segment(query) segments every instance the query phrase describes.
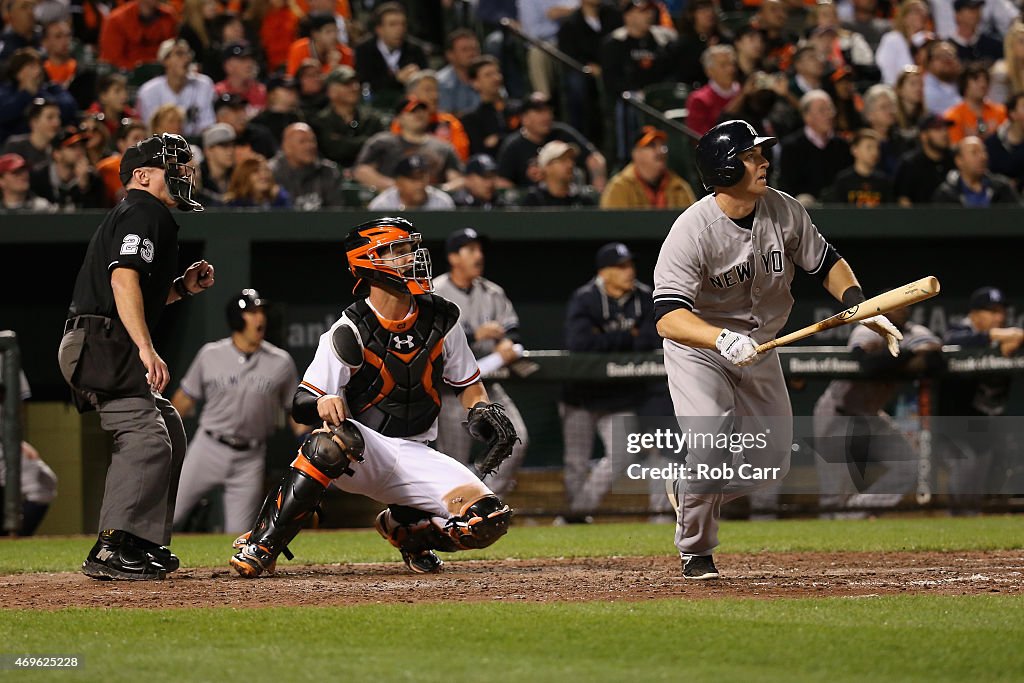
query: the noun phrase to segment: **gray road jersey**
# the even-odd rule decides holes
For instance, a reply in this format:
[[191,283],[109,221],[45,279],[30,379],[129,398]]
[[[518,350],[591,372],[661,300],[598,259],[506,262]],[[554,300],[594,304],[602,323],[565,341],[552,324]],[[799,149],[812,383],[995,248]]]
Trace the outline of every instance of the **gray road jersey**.
[[[832,380],[819,400],[816,412],[820,414],[875,416],[891,401],[902,381]],[[902,328],[904,337],[900,344],[901,353],[912,353],[925,344],[941,344],[941,340],[927,328],[919,324],[911,323]],[[863,348],[873,350],[883,350],[885,343],[879,335],[863,325],[856,324],[851,332],[848,342],[848,349]]]
[[786,322],[794,301],[789,289],[797,266],[812,274],[818,274],[824,266],[830,247],[812,223],[805,209],[793,197],[769,187],[767,194],[757,202],[753,227],[748,231],[738,226],[722,212],[712,194],[692,205],[676,219],[662,247],[655,269],[655,301],[671,301],[691,310],[707,323],[749,335],[760,344],[773,339]]
[[234,346],[230,337],[203,345],[181,382],[181,389],[194,400],[205,402],[199,420],[200,429],[209,430],[217,434],[243,438],[264,440],[272,434],[276,427],[282,410],[289,410],[298,381],[296,365],[288,353],[264,341],[258,350],[248,358]]
[[[502,325],[506,332],[519,327],[519,318],[510,300],[500,286],[482,277],[477,278],[469,292],[464,291],[452,283],[447,272],[434,278],[435,293],[457,304],[461,312],[459,322],[466,334],[468,340],[473,340],[474,331],[485,322],[494,321]],[[495,340],[486,340],[481,342],[474,342],[470,344],[475,356],[479,358],[494,351]]]

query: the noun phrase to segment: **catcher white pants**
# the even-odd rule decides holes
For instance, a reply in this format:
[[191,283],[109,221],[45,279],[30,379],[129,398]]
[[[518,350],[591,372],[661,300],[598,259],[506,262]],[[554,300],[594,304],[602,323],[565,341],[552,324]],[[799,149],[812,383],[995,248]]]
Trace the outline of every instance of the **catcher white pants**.
[[332,481],[334,485],[344,491],[366,496],[386,505],[394,504],[411,507],[427,512],[443,521],[463,514],[467,508],[482,497],[494,494],[466,466],[422,443],[383,435],[351,419],[359,430],[365,441],[364,462],[351,464],[352,475],[343,475]]

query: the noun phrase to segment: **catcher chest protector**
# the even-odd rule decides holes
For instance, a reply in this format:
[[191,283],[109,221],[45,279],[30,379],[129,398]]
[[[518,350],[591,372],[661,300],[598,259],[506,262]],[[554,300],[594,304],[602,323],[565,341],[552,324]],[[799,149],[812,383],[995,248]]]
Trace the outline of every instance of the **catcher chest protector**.
[[346,396],[350,407],[361,424],[390,437],[410,437],[428,430],[439,413],[440,399],[437,389],[443,381],[443,346],[445,335],[458,323],[459,311],[456,305],[436,295],[428,294],[415,297],[417,309],[414,320],[389,323],[380,322],[365,300],[359,300],[346,309],[345,314],[356,326],[363,345],[363,363],[353,374],[346,388]]

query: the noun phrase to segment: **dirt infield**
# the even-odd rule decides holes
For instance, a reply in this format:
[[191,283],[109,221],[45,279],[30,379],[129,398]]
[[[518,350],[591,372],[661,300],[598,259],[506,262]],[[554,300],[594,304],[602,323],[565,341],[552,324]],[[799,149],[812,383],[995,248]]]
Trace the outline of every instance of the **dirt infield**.
[[692,599],[739,597],[782,598],[924,594],[967,595],[990,593],[1024,594],[1024,551],[996,551],[963,553],[805,553],[723,554],[715,560],[724,577],[716,581],[688,581],[681,578],[678,561],[670,557],[628,557],[448,562],[440,574],[427,576],[410,574],[401,563],[282,567],[276,575],[253,581],[238,578],[226,568],[183,568],[163,582],[98,582],[76,573],[7,575],[0,578],[0,605],[6,608],[123,607],[139,608],[240,607],[470,601],[531,601],[642,600],[673,597]]

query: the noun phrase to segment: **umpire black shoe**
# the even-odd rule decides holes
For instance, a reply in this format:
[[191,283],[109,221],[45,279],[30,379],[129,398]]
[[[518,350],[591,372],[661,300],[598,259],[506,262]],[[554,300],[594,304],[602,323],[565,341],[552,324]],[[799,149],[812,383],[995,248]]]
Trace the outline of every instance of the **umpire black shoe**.
[[682,558],[682,571],[684,579],[699,580],[717,579],[721,576],[714,564],[712,556],[699,556],[693,555]]
[[164,566],[154,561],[152,556],[136,547],[130,540],[128,533],[118,530],[103,530],[83,564],[82,570],[85,575],[95,579],[104,580],[160,580],[165,578],[166,570]]
[[132,534],[128,534],[133,545],[142,551],[150,555],[153,561],[164,567],[167,572],[173,572],[179,569],[180,565],[180,560],[169,548],[141,538]]

